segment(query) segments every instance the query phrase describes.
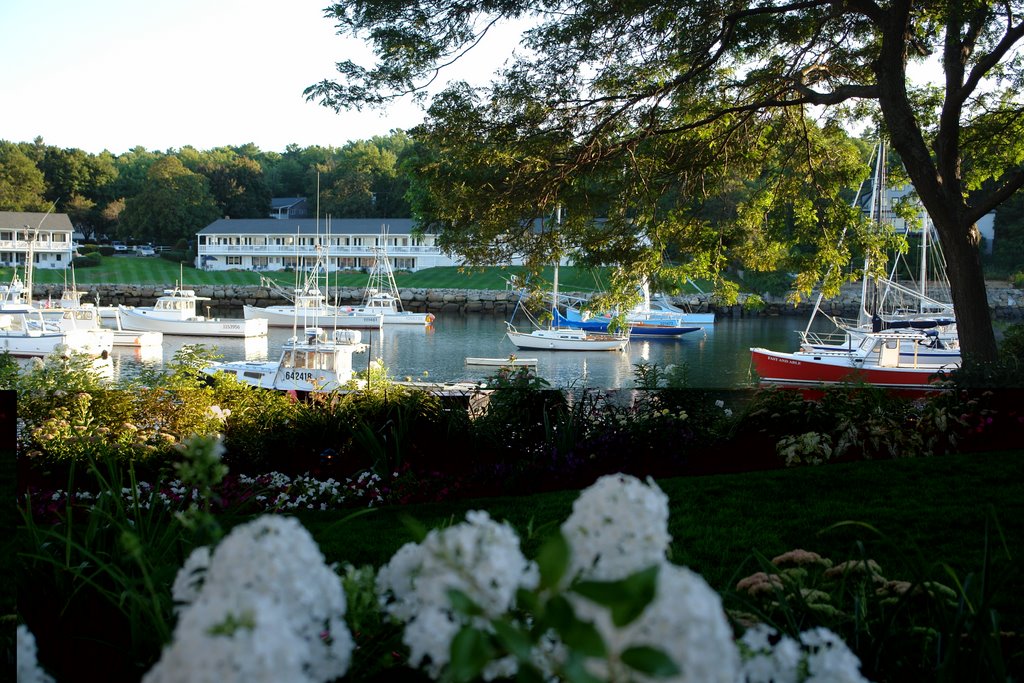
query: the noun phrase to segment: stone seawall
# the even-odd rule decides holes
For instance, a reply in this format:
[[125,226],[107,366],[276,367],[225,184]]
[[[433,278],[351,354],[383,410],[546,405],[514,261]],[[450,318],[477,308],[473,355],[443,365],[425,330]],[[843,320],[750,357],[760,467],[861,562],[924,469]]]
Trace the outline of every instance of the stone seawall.
[[[479,313],[510,316],[515,308],[519,296],[514,292],[503,290],[402,289],[400,293],[405,310],[439,314],[460,313]],[[712,311],[723,317],[745,317],[771,315],[808,316],[813,307],[814,296],[807,298],[797,305],[787,302],[785,296],[761,295],[767,305],[759,309],[748,308],[745,303],[749,295],[741,295],[736,305],[723,305],[710,294],[676,297],[673,302],[697,312]],[[283,304],[285,300],[266,287],[218,285],[193,287],[198,296],[211,298],[206,304],[212,309],[240,309],[243,305],[264,306]],[[82,301],[107,305],[151,306],[162,292],[163,286],[143,285],[83,285],[79,288],[87,293]],[[990,282],[988,288],[989,305],[996,320],[1015,320],[1024,318],[1024,291],[1010,287],[1004,282]],[[829,314],[845,317],[856,316],[860,294],[860,287],[847,286],[837,298],[824,303],[823,310]],[[363,288],[330,288],[328,298],[343,305],[356,305],[362,300]],[[35,300],[58,299],[62,288],[58,285],[38,285],[33,288]]]

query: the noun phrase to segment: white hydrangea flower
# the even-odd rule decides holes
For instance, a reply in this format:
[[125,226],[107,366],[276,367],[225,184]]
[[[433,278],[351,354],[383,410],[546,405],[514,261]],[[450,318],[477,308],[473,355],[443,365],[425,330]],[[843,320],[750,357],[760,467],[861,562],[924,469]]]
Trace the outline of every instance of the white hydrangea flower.
[[[298,658],[305,681],[330,681],[342,676],[349,667],[353,643],[344,618],[346,603],[340,577],[328,566],[311,535],[294,518],[266,515],[234,528],[206,558],[200,548],[190,556],[175,582],[175,598],[187,603],[181,614],[172,645],[163,654],[172,662],[189,651],[206,643],[213,658],[225,657],[216,667],[221,680],[251,680],[248,668],[240,668],[239,660],[246,658],[245,647],[261,647],[264,638],[285,638],[278,632],[291,634],[290,655]],[[253,627],[237,629],[229,639],[209,632],[209,628],[223,623],[230,616],[235,619],[245,618]],[[267,661],[273,667],[284,666],[277,659]],[[205,564],[201,587],[196,580]],[[250,660],[257,660],[264,655],[249,653]],[[176,666],[188,666],[187,657]],[[204,666],[214,666],[204,658]],[[278,676],[275,680],[295,680]]]
[[[839,637],[827,629],[819,628],[801,633],[799,642],[787,636],[778,637],[776,630],[764,625],[758,625],[748,630],[739,641],[744,651],[744,657],[737,683],[868,683],[859,671],[860,662]],[[777,638],[777,642],[772,646],[772,638]]]
[[202,546],[193,550],[178,573],[172,586],[172,596],[178,612],[186,606],[192,603],[198,598],[205,579],[205,575],[210,563],[211,554],[209,546]]
[[650,679],[634,672],[621,662],[621,654],[630,647],[645,646],[659,649],[673,660],[680,670],[680,675],[657,680],[672,683],[735,683],[739,667],[739,655],[719,596],[700,575],[684,567],[664,562],[659,567],[655,597],[640,616],[631,623],[619,628],[614,625],[607,609],[579,596],[571,596],[578,617],[594,624],[604,639],[609,653],[607,661],[591,659],[586,663],[591,673],[607,680],[628,680],[645,681]]
[[[522,555],[517,534],[509,525],[496,523],[484,511],[469,511],[464,522],[442,530],[432,530],[421,544],[409,543],[402,547],[378,573],[376,583],[381,604],[390,615],[406,623],[403,639],[410,650],[410,665],[425,669],[430,676],[439,677],[449,658],[451,641],[466,621],[452,610],[448,591],[454,589],[463,592],[480,607],[487,618],[499,617],[513,606],[517,589],[535,587],[540,579],[536,566]],[[515,663],[510,660],[489,669],[494,676],[515,675]],[[477,619],[472,623],[485,628],[486,619]]]
[[562,525],[561,530],[571,549],[572,557],[566,581],[581,577],[601,581],[619,580],[636,572],[664,561],[671,538],[668,532],[669,499],[650,478],[646,484],[629,475],[616,474],[601,477],[574,501],[572,514]]
[[54,679],[42,669],[37,660],[37,649],[34,636],[25,625],[19,625],[16,632],[17,660],[17,683],[53,683]]
[[801,642],[808,652],[807,659],[808,677],[805,683],[868,683],[860,673],[860,661],[840,637],[826,628],[818,628],[801,633]]
[[290,626],[286,607],[264,595],[243,595],[239,593],[206,594],[184,612],[175,630],[173,641],[163,652],[160,661],[142,678],[142,683],[209,683],[253,681],[258,682],[295,681],[301,683],[311,683],[316,680],[304,670],[303,654],[310,648]]
[[450,661],[450,644],[461,627],[450,610],[432,606],[422,608],[406,625],[403,634],[403,642],[409,649],[409,665],[415,668],[423,668],[432,678],[439,679],[444,668]]
[[747,630],[739,641],[743,658],[740,668],[739,683],[797,683],[802,655],[799,645],[791,638],[784,636],[773,646],[770,640],[777,635],[773,628],[759,624]]

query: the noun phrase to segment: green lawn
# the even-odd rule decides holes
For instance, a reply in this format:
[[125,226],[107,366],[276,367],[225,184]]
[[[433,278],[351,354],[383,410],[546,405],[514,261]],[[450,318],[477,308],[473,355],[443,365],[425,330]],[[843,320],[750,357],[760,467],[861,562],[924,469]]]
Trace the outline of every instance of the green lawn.
[[[815,551],[838,562],[858,556],[860,542],[889,578],[912,579],[915,566],[927,567],[933,578],[949,581],[938,563],[945,563],[961,578],[982,571],[986,543],[996,559],[992,567],[1006,583],[1001,591],[1000,609],[1009,627],[1024,627],[1024,554],[1024,501],[1018,484],[1024,479],[1024,451],[839,464],[727,475],[674,478],[658,481],[671,500],[672,560],[702,574],[717,591],[733,586],[737,578],[757,571],[752,559],[756,550],[769,558],[795,548]],[[338,524],[345,513],[303,513],[298,516],[315,536],[329,562],[381,565],[413,534],[402,520],[411,519],[429,528],[461,521],[467,510],[486,509],[496,519],[509,521],[520,533],[527,555],[535,553],[542,539],[569,516],[577,491],[451,503],[384,508]]]
[[[194,287],[206,285],[260,285],[260,274],[248,271],[204,271],[160,258],[128,256],[105,256],[98,267],[76,269],[73,274],[75,283],[80,287],[98,284],[131,284],[172,286],[179,282],[186,286]],[[473,270],[465,270],[454,266],[423,269],[414,273],[400,272],[395,273],[396,285],[406,288],[504,290],[512,276],[524,272],[521,267],[496,267]],[[607,275],[597,276],[590,270],[564,266],[559,273],[560,287],[565,291],[593,292],[600,289],[602,282],[608,282]],[[70,284],[72,276],[71,270],[48,270],[36,269],[33,273],[34,284]],[[361,272],[330,274],[330,286],[361,288],[367,284],[367,275]],[[282,272],[264,274],[287,288],[295,287],[295,274]],[[0,268],[0,282],[9,282],[14,273],[13,267]],[[547,283],[553,279],[553,271],[549,268],[543,273]]]

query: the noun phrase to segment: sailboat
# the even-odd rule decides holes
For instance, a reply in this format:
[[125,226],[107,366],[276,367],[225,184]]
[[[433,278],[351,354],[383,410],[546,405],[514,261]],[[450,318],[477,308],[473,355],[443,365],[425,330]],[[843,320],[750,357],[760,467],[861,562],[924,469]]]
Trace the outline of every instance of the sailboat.
[[[621,333],[593,332],[576,328],[562,327],[558,325],[559,283],[559,262],[555,260],[552,295],[552,323],[545,328],[539,328],[529,332],[520,332],[508,320],[506,336],[518,349],[564,351],[622,351],[626,349],[629,339],[627,334]],[[560,209],[556,214],[556,222],[560,222]]]
[[[751,347],[752,365],[761,383],[797,388],[856,381],[905,392],[926,392],[942,388],[941,378],[962,364],[956,340],[942,338],[936,327],[953,323],[951,308],[946,309],[920,291],[918,311],[894,311],[883,317],[878,307],[883,297],[876,297],[872,311],[868,310],[868,281],[865,276],[859,320],[854,324],[833,319],[842,337],[838,342],[809,333],[815,315],[820,311],[820,294],[798,351],[790,353]],[[881,223],[885,165],[884,143],[879,143],[872,202],[872,217]],[[892,278],[885,280],[887,291],[913,292]],[[939,313],[922,314],[926,307],[935,305]],[[927,242],[928,225],[926,221],[922,241]],[[922,265],[922,283],[928,280]]]
[[[888,277],[869,278],[865,275],[861,284],[861,299],[857,320],[847,320],[830,316],[820,311],[822,296],[818,297],[807,326],[801,334],[801,349],[813,351],[835,351],[848,350],[858,345],[868,333],[925,331],[924,341],[913,333],[901,344],[904,361],[922,357],[922,344],[929,350],[924,352],[927,359],[945,363],[959,361],[959,345],[944,263],[937,239],[932,238],[933,224],[922,209],[921,245],[917,288],[913,288],[899,281],[900,267],[910,268],[900,254],[895,258]],[[884,223],[892,210],[884,206],[886,199],[886,147],[884,141],[879,142],[869,214],[878,223]],[[824,335],[811,333],[811,327],[818,312],[836,324],[836,332]],[[929,290],[929,280],[945,284],[945,301],[934,298]],[[868,272],[869,263],[865,259],[864,272]]]

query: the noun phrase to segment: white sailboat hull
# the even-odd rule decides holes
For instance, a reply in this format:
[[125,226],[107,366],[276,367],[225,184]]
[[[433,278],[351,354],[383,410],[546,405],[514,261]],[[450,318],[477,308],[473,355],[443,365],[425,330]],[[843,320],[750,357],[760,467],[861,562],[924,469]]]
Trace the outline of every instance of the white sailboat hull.
[[508,338],[517,348],[537,350],[580,351],[621,351],[625,349],[628,343],[628,338],[621,336],[586,333],[580,330],[566,329],[538,330],[528,333],[509,329],[507,333]]

